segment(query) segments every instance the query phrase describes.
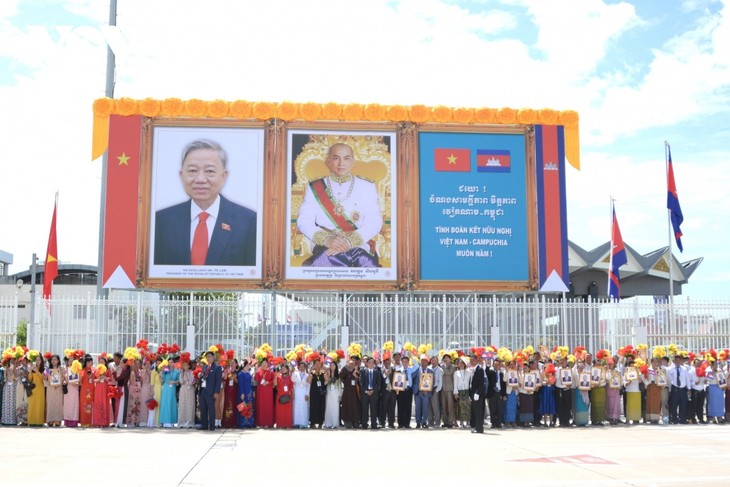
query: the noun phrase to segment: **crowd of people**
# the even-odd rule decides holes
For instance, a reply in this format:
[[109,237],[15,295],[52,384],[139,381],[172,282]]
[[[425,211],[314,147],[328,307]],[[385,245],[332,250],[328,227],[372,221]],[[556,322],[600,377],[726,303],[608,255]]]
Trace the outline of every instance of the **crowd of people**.
[[63,356],[13,346],[3,352],[0,374],[0,421],[4,426],[95,427],[232,428],[361,428],[365,429],[460,428],[482,434],[488,415],[490,428],[575,426],[649,423],[653,424],[724,423],[730,411],[730,395],[727,388],[728,350],[707,350],[696,354],[670,347],[625,346],[612,355],[607,349],[589,353],[583,347],[534,350],[531,346],[517,351],[494,347],[433,351],[428,344],[417,347],[409,343],[398,350],[388,341],[381,350],[364,356],[358,344],[334,352],[315,351],[302,344],[283,357],[273,357],[270,345],[261,345],[251,357],[240,360],[217,344],[196,359],[178,346],[162,344],[152,352],[144,339],[135,346],[113,354],[101,353],[95,358],[81,350],[65,349]]

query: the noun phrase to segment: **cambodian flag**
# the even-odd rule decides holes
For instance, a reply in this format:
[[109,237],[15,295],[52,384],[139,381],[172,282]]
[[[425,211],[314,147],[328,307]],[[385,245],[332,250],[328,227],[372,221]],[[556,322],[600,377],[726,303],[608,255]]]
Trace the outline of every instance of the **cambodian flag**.
[[668,161],[667,178],[668,186],[667,207],[670,211],[670,217],[678,249],[682,252],[683,250],[683,246],[681,241],[682,233],[680,227],[683,221],[683,216],[678,197],[673,170],[670,146],[668,146]]
[[608,285],[608,293],[609,297],[619,301],[620,298],[620,283],[619,268],[628,263],[626,250],[623,242],[614,206],[612,213],[612,224],[611,247],[611,252]]

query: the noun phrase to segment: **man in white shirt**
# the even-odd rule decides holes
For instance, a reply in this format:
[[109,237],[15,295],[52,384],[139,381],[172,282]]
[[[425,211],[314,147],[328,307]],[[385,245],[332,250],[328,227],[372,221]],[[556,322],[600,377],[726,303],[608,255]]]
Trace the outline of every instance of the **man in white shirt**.
[[443,371],[439,364],[439,357],[434,355],[431,359],[431,366],[434,376],[434,384],[433,393],[430,398],[430,404],[428,418],[429,427],[441,427],[441,417],[440,396],[442,388],[442,384]]
[[669,401],[669,408],[670,424],[687,424],[687,416],[689,376],[687,368],[683,364],[682,356],[678,355],[674,357],[674,366],[669,369],[669,375],[671,386]]
[[689,367],[689,379],[691,399],[691,409],[689,412],[689,421],[694,424],[700,423],[705,424],[704,412],[705,400],[706,379],[704,376],[700,377],[697,374],[697,369],[701,364],[701,360],[697,357],[694,361],[694,366]]

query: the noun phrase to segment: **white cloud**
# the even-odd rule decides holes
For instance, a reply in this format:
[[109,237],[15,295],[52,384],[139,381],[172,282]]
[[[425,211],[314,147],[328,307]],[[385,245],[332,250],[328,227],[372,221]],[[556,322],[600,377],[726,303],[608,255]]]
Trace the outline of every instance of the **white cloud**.
[[[479,14],[438,0],[336,2],[332,1],[210,2],[125,0],[119,3],[116,96],[318,101],[445,104],[455,106],[493,106],[573,108],[581,113],[583,171],[568,170],[569,238],[588,248],[608,241],[608,194],[614,193],[625,239],[642,253],[666,245],[665,188],[661,150],[653,161],[647,154],[620,156],[610,142],[650,127],[667,126],[726,109],[730,71],[730,25],[727,6],[718,16],[707,13],[697,25],[654,50],[654,59],[642,70],[597,75],[596,69],[620,35],[654,20],[639,18],[632,4],[571,0],[557,8],[550,2],[508,0],[509,10],[492,7]],[[6,160],[17,161],[13,180],[24,182],[0,193],[0,207],[15,209],[5,221],[18,232],[0,235],[0,248],[16,253],[16,269],[25,267],[33,251],[44,254],[54,190],[60,189],[59,242],[61,260],[96,264],[100,164],[89,162],[92,100],[103,95],[106,52],[103,35],[97,26],[106,22],[108,3],[94,0],[64,0],[61,4],[71,12],[90,17],[87,25],[47,32],[32,26],[21,29],[9,19],[17,10],[18,1],[1,0],[0,5],[0,54],[26,67],[31,75],[0,89],[0,129],[13,146],[4,148]],[[725,167],[726,151],[706,152],[703,163],[677,164],[675,170],[686,221],[684,228],[688,256],[716,256],[711,236],[727,236],[727,219],[720,204],[730,183]],[[538,35],[534,46],[520,39],[519,27],[532,22]],[[706,262],[700,274],[712,279],[720,272]],[[630,84],[645,71],[638,85]]]

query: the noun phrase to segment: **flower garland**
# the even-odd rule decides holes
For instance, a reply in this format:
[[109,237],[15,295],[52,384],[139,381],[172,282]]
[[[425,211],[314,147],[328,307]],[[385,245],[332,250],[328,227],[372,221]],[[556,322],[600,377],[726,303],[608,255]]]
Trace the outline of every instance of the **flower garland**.
[[178,98],[157,99],[149,98],[138,100],[126,97],[116,99],[104,98],[95,99],[92,110],[96,116],[107,117],[111,115],[161,117],[229,118],[266,120],[274,117],[287,121],[300,120],[361,121],[380,122],[408,121],[418,123],[515,124],[557,124],[572,128],[578,127],[579,119],[578,113],[572,110],[559,111],[551,109],[475,108],[416,105],[411,106],[370,104],[364,105],[356,103],[346,104],[331,103],[319,104],[310,102],[302,103],[287,101],[277,102],[252,102],[244,100],[227,101],[218,99],[210,101],[196,99],[182,100]]

